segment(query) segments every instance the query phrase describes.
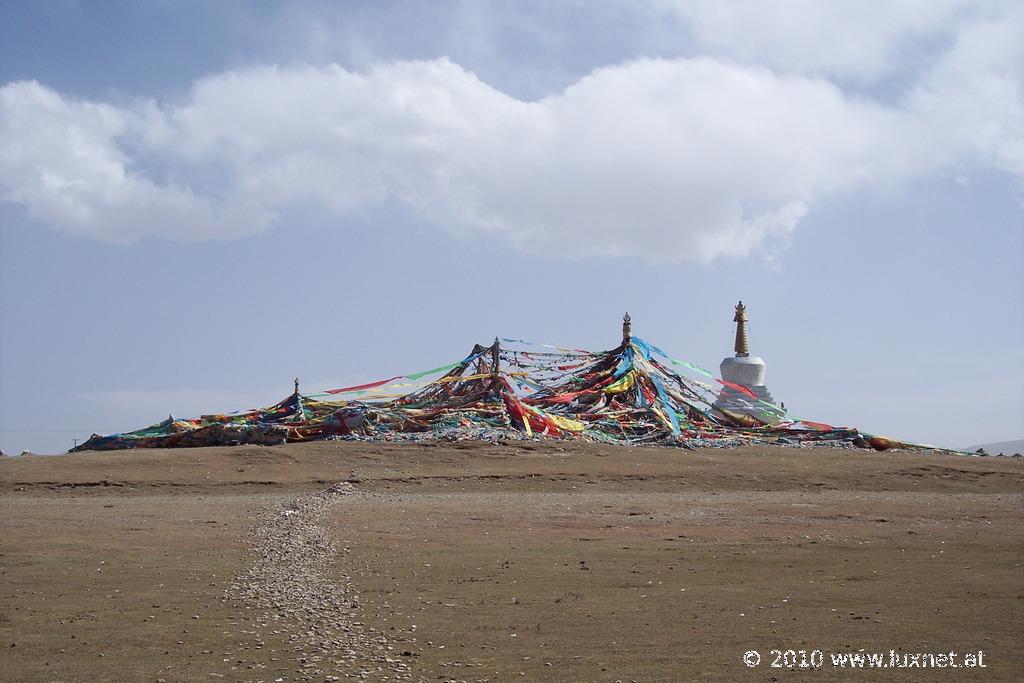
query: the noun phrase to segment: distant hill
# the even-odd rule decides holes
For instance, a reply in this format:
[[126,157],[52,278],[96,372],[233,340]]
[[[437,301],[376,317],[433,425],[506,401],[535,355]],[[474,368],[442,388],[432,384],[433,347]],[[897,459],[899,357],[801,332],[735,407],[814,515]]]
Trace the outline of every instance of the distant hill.
[[966,450],[973,452],[980,448],[984,448],[986,452],[992,455],[997,455],[1001,453],[1006,455],[1017,454],[1024,454],[1024,438],[1015,440],[975,445],[968,448]]

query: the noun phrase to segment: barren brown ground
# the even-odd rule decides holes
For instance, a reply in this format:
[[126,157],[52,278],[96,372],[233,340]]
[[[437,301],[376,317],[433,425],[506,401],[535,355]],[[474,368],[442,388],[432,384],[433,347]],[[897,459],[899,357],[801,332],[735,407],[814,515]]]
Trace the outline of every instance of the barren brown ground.
[[[300,680],[285,634],[254,626],[244,606],[223,601],[225,587],[247,564],[247,530],[272,502],[323,488],[357,471],[362,489],[379,495],[334,503],[328,516],[338,544],[337,575],[352,574],[360,605],[346,616],[390,633],[396,656],[409,660],[417,679],[483,681],[890,680],[1023,680],[1024,627],[1024,465],[1019,460],[816,449],[763,448],[693,451],[565,445],[554,443],[399,445],[352,443],[104,453],[0,459],[0,679],[16,681]],[[770,667],[770,649],[854,651],[950,652],[984,651],[987,668],[884,671],[790,670]],[[739,659],[747,649],[761,652],[762,664],[750,670]]]

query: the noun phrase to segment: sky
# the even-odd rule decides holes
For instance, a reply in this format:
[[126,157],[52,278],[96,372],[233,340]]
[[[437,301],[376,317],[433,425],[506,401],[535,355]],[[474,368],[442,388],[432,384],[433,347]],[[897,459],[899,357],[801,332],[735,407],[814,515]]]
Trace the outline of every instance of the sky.
[[630,311],[634,332],[679,358],[713,368],[732,351],[735,301],[747,304],[751,353],[766,360],[768,389],[798,416],[950,448],[1023,437],[1024,418],[1024,5],[1018,2],[749,0],[733,2],[274,2],[0,0],[0,449],[60,453],[91,434],[132,430],[166,418],[270,405],[290,393],[293,376],[310,392],[409,373],[459,360],[472,345],[499,336],[599,350],[618,344],[622,313]]

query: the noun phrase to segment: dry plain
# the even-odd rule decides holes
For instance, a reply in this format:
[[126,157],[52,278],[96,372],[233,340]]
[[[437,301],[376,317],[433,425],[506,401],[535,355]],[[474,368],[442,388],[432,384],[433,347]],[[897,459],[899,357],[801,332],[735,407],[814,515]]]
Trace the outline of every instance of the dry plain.
[[[574,681],[802,680],[1011,681],[1024,679],[1024,464],[1020,460],[806,448],[755,448],[695,451],[528,442],[396,444],[331,442],[282,446],[98,453],[0,459],[0,679],[14,681],[278,681],[313,680]],[[237,589],[239,578],[258,561],[304,581],[303,556],[266,550],[259,525],[287,523],[280,542],[289,543],[305,523],[324,532],[311,551],[322,552],[325,591],[336,585],[343,599],[330,605],[282,607],[272,620]],[[852,670],[836,668],[772,668],[772,649],[785,651],[938,653],[983,651],[986,668]],[[307,643],[327,621],[346,634],[361,632],[375,652],[311,652]],[[315,517],[293,504],[350,477],[358,494],[330,497]],[[740,659],[750,649],[761,653],[762,663],[750,669]]]

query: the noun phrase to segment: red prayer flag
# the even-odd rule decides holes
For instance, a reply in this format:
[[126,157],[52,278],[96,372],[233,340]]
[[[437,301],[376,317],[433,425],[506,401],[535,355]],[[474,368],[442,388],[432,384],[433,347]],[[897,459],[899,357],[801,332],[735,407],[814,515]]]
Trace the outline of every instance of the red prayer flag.
[[325,391],[324,393],[333,394],[343,393],[378,387],[402,378],[404,376],[396,376],[388,379],[355,386],[334,389]]
[[815,422],[804,420],[800,420],[800,424],[810,427],[819,431],[831,431],[836,428],[832,426],[824,423]]
[[716,379],[716,381],[728,387],[746,395],[751,398],[756,399],[756,395],[750,390],[744,386],[720,379]]

